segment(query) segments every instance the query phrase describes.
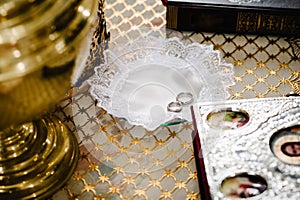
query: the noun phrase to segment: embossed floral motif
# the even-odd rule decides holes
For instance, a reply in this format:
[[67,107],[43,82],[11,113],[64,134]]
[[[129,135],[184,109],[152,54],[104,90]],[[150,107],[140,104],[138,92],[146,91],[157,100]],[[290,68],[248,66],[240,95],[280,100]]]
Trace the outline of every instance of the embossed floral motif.
[[[300,115],[300,101],[299,97],[279,97],[277,98],[253,99],[235,100],[224,102],[219,105],[215,103],[201,104],[199,108],[200,112],[197,114],[202,116],[199,125],[202,135],[202,153],[204,157],[206,165],[206,171],[208,176],[208,180],[214,199],[224,200],[233,199],[226,197],[226,192],[223,194],[220,190],[221,181],[226,179],[246,172],[252,175],[258,175],[264,177],[268,185],[268,189],[262,193],[252,198],[256,200],[261,199],[272,199],[275,197],[279,199],[299,199],[300,197],[298,177],[300,172],[299,163],[298,143],[297,139],[291,140],[291,133],[282,144],[294,145],[292,150],[295,155],[283,157],[289,159],[288,165],[273,154],[272,150],[272,138],[283,130],[292,130],[293,138],[297,138],[299,134],[294,132],[298,131]],[[206,125],[207,114],[217,107],[232,107],[246,110],[250,117],[249,122],[244,126],[238,129],[232,129],[224,131],[215,131]],[[275,142],[280,140],[275,137]]]

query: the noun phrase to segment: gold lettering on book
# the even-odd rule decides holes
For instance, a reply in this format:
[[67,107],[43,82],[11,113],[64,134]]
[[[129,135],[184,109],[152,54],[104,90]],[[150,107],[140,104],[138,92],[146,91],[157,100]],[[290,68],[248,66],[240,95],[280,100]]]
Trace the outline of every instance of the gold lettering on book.
[[300,34],[300,16],[294,16],[290,15],[288,16],[284,15],[280,15],[251,12],[238,12],[237,17],[236,31],[239,33],[250,33],[255,34],[259,33],[268,34],[285,34],[287,33]]
[[288,16],[284,17],[283,26],[283,28],[282,28],[284,32],[289,32],[295,34],[293,35],[298,35],[299,38],[300,32],[300,15],[297,16]]
[[276,33],[281,31],[281,25],[283,16],[277,15],[273,15],[261,14],[261,21],[262,27],[261,25],[261,30],[268,33]]
[[237,23],[236,31],[240,33],[246,33],[244,32],[253,33],[257,33],[258,28],[259,30],[260,21],[260,17],[258,13],[248,12],[238,12]]

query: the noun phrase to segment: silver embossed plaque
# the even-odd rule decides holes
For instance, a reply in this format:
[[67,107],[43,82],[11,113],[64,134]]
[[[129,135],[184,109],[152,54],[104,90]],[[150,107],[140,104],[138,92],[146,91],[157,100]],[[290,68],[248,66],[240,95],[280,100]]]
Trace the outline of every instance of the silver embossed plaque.
[[223,102],[207,103],[201,103],[193,105],[192,109],[194,114],[194,123],[197,134],[195,139],[199,139],[201,143],[201,149],[195,149],[196,155],[202,158],[205,166],[204,169],[198,169],[206,172],[208,186],[212,199],[249,199],[253,200],[260,199],[300,199],[300,97],[280,97],[276,98],[253,99],[241,100],[231,100]]

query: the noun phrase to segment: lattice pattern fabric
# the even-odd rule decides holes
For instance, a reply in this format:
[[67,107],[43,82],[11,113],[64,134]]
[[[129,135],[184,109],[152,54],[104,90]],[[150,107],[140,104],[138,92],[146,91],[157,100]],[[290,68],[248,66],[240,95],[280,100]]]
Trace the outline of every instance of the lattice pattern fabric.
[[236,85],[231,88],[232,94],[232,98],[236,99],[247,98],[257,98],[268,97],[283,96],[291,92],[290,81],[295,75],[297,75],[300,68],[299,58],[293,53],[293,49],[289,42],[283,38],[266,36],[243,36],[219,34],[207,34],[202,33],[198,34],[192,34],[188,33],[183,36],[193,41],[198,41],[202,43],[213,43],[216,49],[220,50],[223,54],[226,61],[235,64],[235,79]]
[[[131,126],[121,119],[117,119],[100,109],[96,108],[94,100],[89,93],[87,87],[82,86],[71,91],[69,96],[58,105],[56,113],[72,130],[78,137],[81,154],[77,170],[72,179],[65,188],[54,195],[52,199],[175,199],[185,199],[194,200],[199,199],[198,181],[193,153],[191,131],[192,133],[192,124],[184,123],[170,127],[162,127],[152,133],[138,127]],[[291,87],[297,79],[300,68],[300,61],[291,44],[283,38],[264,36],[243,36],[223,34],[183,32],[170,31],[168,37],[176,36],[187,42],[196,42],[208,44],[213,44],[215,49],[220,50],[226,61],[234,64],[235,76],[234,76],[236,84],[230,88],[232,99],[279,96],[285,95],[292,91]],[[145,27],[149,29],[163,30],[165,26],[165,8],[159,0],[136,1],[132,0],[106,0],[104,8],[108,31],[112,34]],[[114,153],[110,154],[106,153],[105,149],[110,149],[114,148]],[[135,152],[142,153],[145,157],[133,156]]]
[[[292,78],[300,70],[298,53],[297,47],[293,47],[299,43],[294,42],[290,42],[284,38],[267,36],[245,35],[216,34],[208,33],[174,32],[169,35],[169,37],[176,36],[185,40],[194,41],[207,44],[213,44],[217,50],[221,51],[226,61],[233,63],[235,66],[235,76],[236,86],[231,88],[232,94],[232,98],[247,98],[264,97],[283,96],[290,92],[290,85],[288,80]],[[123,1],[121,0],[117,1],[107,0],[105,6],[105,11],[107,18],[108,27],[109,31],[118,33],[130,29],[134,29],[150,27],[156,30],[165,28],[165,10],[160,1],[150,0],[143,2],[128,0]]]

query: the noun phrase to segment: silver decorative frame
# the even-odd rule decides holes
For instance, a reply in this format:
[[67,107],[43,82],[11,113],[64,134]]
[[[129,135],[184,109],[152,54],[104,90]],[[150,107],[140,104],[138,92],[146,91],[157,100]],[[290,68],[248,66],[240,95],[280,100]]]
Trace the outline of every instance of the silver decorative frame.
[[[275,157],[270,148],[269,144],[271,136],[280,130],[300,124],[300,97],[280,97],[276,98],[249,99],[239,100],[231,100],[223,102],[218,102],[198,103],[193,106],[194,110],[196,123],[202,145],[202,153],[204,160],[210,192],[214,200],[220,199],[225,200],[230,198],[224,196],[220,189],[220,185],[225,178],[233,176],[240,173],[256,174],[264,178],[268,184],[268,189],[261,194],[250,198],[251,200],[262,199],[300,199],[300,166],[286,164]],[[250,119],[247,124],[239,128],[228,130],[219,130],[209,127],[206,120],[208,115],[218,109],[223,109],[230,108],[245,110],[249,115]]]

